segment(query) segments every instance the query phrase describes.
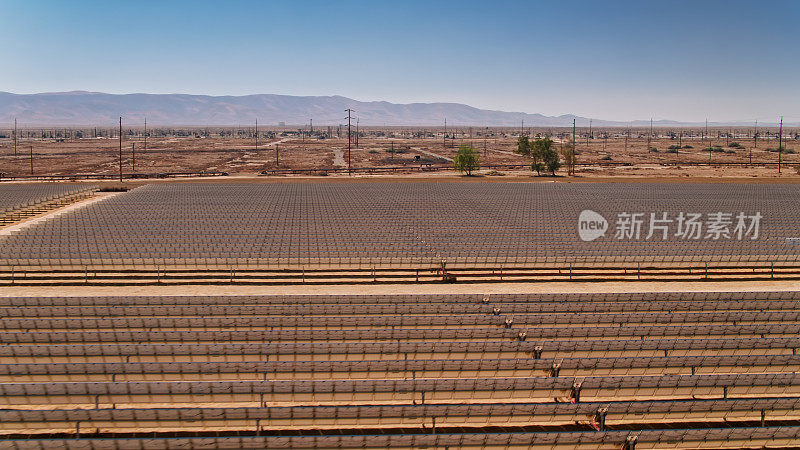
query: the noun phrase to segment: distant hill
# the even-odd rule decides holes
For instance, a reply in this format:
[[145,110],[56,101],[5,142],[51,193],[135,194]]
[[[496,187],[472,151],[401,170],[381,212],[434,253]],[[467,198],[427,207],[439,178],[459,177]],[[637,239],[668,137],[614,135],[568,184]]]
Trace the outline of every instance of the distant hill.
[[[571,115],[554,116],[478,109],[467,105],[455,103],[425,103],[395,104],[381,101],[363,102],[339,96],[297,96],[266,94],[239,96],[215,96],[176,94],[126,94],[122,95],[80,91],[56,93],[26,94],[0,93],[0,124],[12,124],[15,116],[23,126],[59,126],[78,125],[110,126],[115,124],[121,115],[127,124],[142,123],[145,117],[152,126],[169,125],[202,126],[251,125],[257,117],[262,125],[276,125],[280,122],[290,125],[308,124],[310,118],[317,126],[345,123],[345,108],[352,108],[361,125],[370,126],[395,125],[442,126],[446,117],[448,125],[495,126],[518,127],[523,120],[526,127],[550,127],[571,126],[574,118],[579,126],[587,126],[590,119]],[[618,122],[593,119],[594,126],[648,126],[650,121]],[[698,125],[667,121],[657,121],[656,126]]]

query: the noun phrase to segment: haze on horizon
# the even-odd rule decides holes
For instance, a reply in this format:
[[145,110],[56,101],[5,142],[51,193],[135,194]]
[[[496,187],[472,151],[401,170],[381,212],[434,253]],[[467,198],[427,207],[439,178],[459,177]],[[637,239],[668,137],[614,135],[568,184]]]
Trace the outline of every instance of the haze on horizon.
[[199,1],[109,3],[98,1],[65,2],[9,0],[0,16],[0,40],[3,44],[5,70],[0,72],[0,92],[31,93],[80,90],[113,93],[180,93],[214,95],[278,94],[295,95],[339,95],[365,101],[383,100],[396,103],[458,102],[485,109],[557,115],[566,114],[622,121],[652,118],[685,121],[775,121],[780,114],[788,121],[800,121],[800,62],[796,57],[798,38],[794,27],[800,17],[800,2],[785,0],[758,2],[734,1],[610,2],[425,2],[309,1],[305,2]]

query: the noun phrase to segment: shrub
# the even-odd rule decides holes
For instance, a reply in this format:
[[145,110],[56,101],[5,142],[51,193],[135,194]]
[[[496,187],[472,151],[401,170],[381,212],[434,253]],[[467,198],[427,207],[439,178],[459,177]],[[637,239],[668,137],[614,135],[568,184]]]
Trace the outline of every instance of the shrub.
[[677,150],[681,148],[679,145],[670,145],[668,148],[668,150]]
[[676,146],[669,146],[671,147],[667,149],[666,152],[667,153],[677,154],[678,152],[678,148],[672,148]]
[[658,150],[656,147],[650,147],[649,150],[651,152],[656,152],[657,154]]
[[611,155],[606,155],[601,158],[599,158],[603,161],[611,161],[613,158],[612,159]]
[[491,170],[484,175],[489,176],[504,176],[507,175],[503,172],[498,171],[494,170]]
[[693,149],[694,147],[690,145],[685,145],[684,144],[683,149]]
[[373,154],[377,154],[378,152],[377,150],[371,149],[373,150],[369,150],[368,153]]

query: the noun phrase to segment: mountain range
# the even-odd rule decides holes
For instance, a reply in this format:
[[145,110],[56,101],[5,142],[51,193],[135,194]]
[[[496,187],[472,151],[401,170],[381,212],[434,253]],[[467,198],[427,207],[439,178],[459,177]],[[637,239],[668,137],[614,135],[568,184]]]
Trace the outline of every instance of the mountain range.
[[[524,121],[525,127],[571,127],[574,118],[578,126],[585,127],[590,123],[588,118],[571,115],[554,116],[480,109],[459,103],[420,103],[398,104],[381,101],[363,102],[340,96],[296,96],[269,94],[238,96],[216,96],[181,94],[114,94],[80,91],[50,93],[22,94],[0,92],[0,124],[13,124],[15,117],[21,126],[113,126],[121,116],[127,124],[143,123],[145,117],[152,126],[178,125],[187,126],[251,126],[257,118],[260,125],[273,126],[283,123],[287,125],[307,125],[311,119],[315,125],[334,125],[346,123],[345,109],[352,108],[354,120],[365,126],[442,126],[446,118],[448,126],[497,126],[520,127]],[[591,119],[594,126],[649,126],[650,120],[626,122]],[[654,126],[697,126],[701,124],[665,120],[653,121]],[[749,125],[744,123],[709,123],[716,126]]]

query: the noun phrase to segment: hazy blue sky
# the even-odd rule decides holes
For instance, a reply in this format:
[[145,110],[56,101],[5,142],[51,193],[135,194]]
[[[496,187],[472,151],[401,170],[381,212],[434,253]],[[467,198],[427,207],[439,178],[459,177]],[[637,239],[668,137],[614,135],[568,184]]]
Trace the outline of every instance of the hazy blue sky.
[[767,1],[609,1],[367,1],[62,1],[6,0],[0,3],[0,90],[21,93],[75,90],[226,95],[265,93],[300,95],[341,95],[367,101],[416,102],[453,101],[484,108],[556,115],[568,113],[614,120],[658,118],[686,120],[750,120],[775,121],[779,114],[800,121],[800,0]]

